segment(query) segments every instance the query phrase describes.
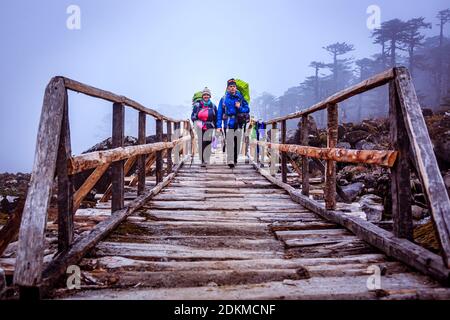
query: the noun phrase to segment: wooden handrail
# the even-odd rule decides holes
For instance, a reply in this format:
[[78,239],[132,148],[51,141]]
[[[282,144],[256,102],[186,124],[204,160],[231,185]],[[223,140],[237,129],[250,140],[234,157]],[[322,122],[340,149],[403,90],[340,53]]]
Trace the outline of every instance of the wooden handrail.
[[279,144],[261,141],[256,142],[252,142],[251,145],[258,145],[272,149],[278,150],[284,153],[291,153],[307,157],[325,160],[330,160],[338,162],[356,163],[360,163],[383,166],[386,167],[392,167],[396,160],[398,153],[397,151],[389,150],[388,151],[382,150],[354,150],[335,148],[321,148],[297,145],[289,144]]
[[[37,294],[42,278],[45,229],[50,199],[55,176],[58,178],[58,250],[60,255],[72,248],[74,231],[73,218],[74,212],[80,205],[82,200],[111,165],[112,169],[112,212],[121,212],[118,216],[124,217],[144,203],[143,200],[155,194],[170,181],[187,157],[188,150],[184,149],[182,162],[176,157],[176,165],[172,170],[172,162],[165,179],[163,175],[162,160],[161,155],[163,150],[177,149],[181,145],[192,139],[192,128],[185,124],[190,120],[177,120],[167,117],[128,98],[63,77],[53,77],[46,87],[38,132],[35,157],[32,174],[21,222],[14,280],[14,284],[18,285],[24,293],[30,291]],[[68,89],[98,98],[113,102],[113,116],[112,149],[75,156],[71,156],[68,103]],[[140,157],[139,169],[139,198],[128,208],[124,208],[124,174],[123,161],[132,157]],[[139,111],[139,146],[124,147],[124,105]],[[145,189],[145,156],[153,153],[159,156],[160,183],[148,193]],[[154,117],[159,125],[156,143],[145,144],[145,132],[146,114]],[[93,168],[97,168],[86,180],[75,194],[72,180],[74,174]],[[167,121],[168,130],[171,134],[171,128],[174,124],[176,140],[170,142],[172,134],[168,135],[169,142],[162,142],[162,121]],[[179,132],[181,122],[185,129],[182,137]],[[115,220],[110,225],[117,225]],[[84,238],[77,243],[83,243]]]
[[266,123],[270,124],[287,120],[298,118],[325,109],[330,105],[337,104],[350,98],[357,95],[386,84],[390,81],[394,79],[394,69],[389,69],[347,89],[341,91],[318,103],[304,110],[280,117],[266,121]]
[[[267,121],[272,126],[272,130],[277,128],[277,122],[283,123],[289,119],[302,118],[302,143],[307,144],[306,136],[308,124],[307,117],[312,113],[320,110],[327,109],[328,118],[327,131],[327,148],[315,148],[304,145],[289,145],[257,141],[258,145],[281,151],[283,154],[294,153],[303,156],[302,182],[303,192],[307,196],[309,189],[307,167],[307,158],[323,159],[327,161],[325,173],[326,179],[324,196],[325,204],[325,209],[316,206],[316,213],[330,215],[336,208],[336,162],[345,162],[374,164],[389,167],[391,171],[391,188],[393,225],[393,235],[398,238],[412,241],[413,231],[411,204],[410,172],[409,163],[413,160],[427,197],[428,204],[442,250],[442,256],[445,267],[450,268],[450,202],[443,179],[440,172],[434,152],[433,147],[411,77],[407,68],[403,67],[390,69],[356,85],[339,92],[319,103],[305,110]],[[369,151],[336,149],[338,125],[338,111],[337,104],[351,97],[389,83],[390,129],[391,145],[397,150],[379,151]],[[406,253],[392,255],[404,259]],[[422,266],[419,270],[424,270],[427,266]],[[272,131],[272,138],[277,134]],[[282,178],[287,174],[283,171]],[[281,129],[286,130],[285,124]],[[287,133],[282,132],[282,137]],[[287,169],[282,166],[282,171]]]
[[98,167],[102,165],[128,159],[140,155],[144,155],[154,153],[156,152],[173,148],[182,143],[189,140],[191,136],[185,136],[177,140],[170,142],[162,142],[135,146],[123,147],[101,151],[98,151],[84,154],[73,157],[68,161],[69,175],[73,175],[80,172]]
[[88,95],[92,97],[103,99],[115,103],[119,103],[128,106],[151,116],[156,119],[173,122],[182,122],[186,120],[178,120],[168,117],[167,117],[152,109],[147,108],[135,101],[124,96],[118,95],[105,90],[99,89],[82,83],[65,77],[58,77],[63,79],[66,88],[76,92],[82,93]]

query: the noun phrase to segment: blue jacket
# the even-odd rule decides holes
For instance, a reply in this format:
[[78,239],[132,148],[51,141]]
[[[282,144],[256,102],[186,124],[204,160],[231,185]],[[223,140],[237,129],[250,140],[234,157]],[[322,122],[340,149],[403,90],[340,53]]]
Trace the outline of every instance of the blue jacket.
[[[225,128],[234,128],[236,124],[236,116],[239,114],[245,113],[249,114],[250,110],[247,102],[238,90],[234,96],[228,92],[225,95],[220,101],[218,107],[217,120],[216,124],[216,128],[222,128],[222,121]],[[239,109],[235,107],[236,102],[240,101],[241,105]],[[225,119],[223,118],[225,114]]]

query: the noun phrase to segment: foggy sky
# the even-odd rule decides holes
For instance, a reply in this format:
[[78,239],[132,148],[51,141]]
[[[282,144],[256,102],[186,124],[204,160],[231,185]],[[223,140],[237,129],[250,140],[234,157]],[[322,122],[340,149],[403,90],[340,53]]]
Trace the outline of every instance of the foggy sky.
[[[437,11],[448,8],[448,0],[413,1],[409,0],[367,0],[263,1],[259,0],[195,1],[172,0],[168,1],[131,0],[127,1],[97,0],[41,0],[37,1],[1,0],[0,5],[0,172],[30,171],[33,162],[36,134],[45,86],[53,75],[63,75],[100,88],[124,95],[163,113],[171,113],[158,107],[164,105],[186,105],[184,112],[177,112],[180,119],[188,117],[191,95],[205,86],[211,88],[215,103],[223,95],[227,78],[238,77],[250,82],[253,95],[266,91],[279,96],[290,87],[297,85],[314,72],[308,65],[313,60],[330,61],[330,56],[321,48],[336,41],[346,41],[355,45],[356,49],[350,56],[357,58],[368,57],[380,50],[369,37],[371,32],[366,26],[366,8],[373,3],[381,7],[382,22],[393,18],[407,19],[423,16],[434,25],[427,35],[437,35],[436,18]],[[73,152],[77,154],[109,135],[111,103],[77,94],[70,94],[70,110]],[[66,26],[67,14],[66,9],[71,3],[81,7],[81,30],[68,30]],[[127,123],[137,122],[137,113],[127,112]],[[126,133],[136,136],[135,125],[128,125]]]

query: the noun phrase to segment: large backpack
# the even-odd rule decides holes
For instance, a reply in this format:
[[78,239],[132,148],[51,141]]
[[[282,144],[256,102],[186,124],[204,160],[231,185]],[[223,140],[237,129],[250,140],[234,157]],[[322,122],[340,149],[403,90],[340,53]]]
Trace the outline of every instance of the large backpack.
[[249,84],[246,82],[240,79],[236,79],[236,84],[237,88],[247,102],[249,105],[250,103],[250,91]]
[[194,104],[201,101],[202,99],[202,95],[203,97],[202,91],[198,91],[200,92],[196,92],[194,95],[192,100],[193,104]]

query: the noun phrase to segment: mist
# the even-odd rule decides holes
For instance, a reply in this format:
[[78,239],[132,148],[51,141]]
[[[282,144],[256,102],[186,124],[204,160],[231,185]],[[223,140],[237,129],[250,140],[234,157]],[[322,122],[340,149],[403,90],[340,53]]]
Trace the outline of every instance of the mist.
[[[217,103],[224,92],[227,79],[237,77],[250,83],[253,99],[266,92],[276,97],[283,95],[289,88],[297,86],[315,72],[309,66],[311,61],[330,61],[330,55],[322,48],[332,43],[345,41],[354,45],[355,49],[347,56],[357,60],[377,54],[380,50],[371,37],[372,31],[367,26],[367,9],[374,2],[365,0],[267,1],[153,1],[141,0],[129,1],[91,0],[65,1],[43,0],[39,1],[5,0],[0,3],[0,37],[2,45],[0,52],[0,172],[30,172],[33,163],[36,135],[45,87],[53,76],[60,75],[131,98],[166,115],[181,119],[189,117],[192,94],[208,85],[213,93],[213,101]],[[111,135],[111,103],[71,92],[69,100],[73,154],[78,154]],[[375,3],[381,10],[381,22],[396,18],[404,20],[423,16],[433,27],[422,32],[428,36],[437,35],[436,16],[438,11],[448,8],[448,0],[421,1],[400,0],[394,1],[380,0]],[[80,29],[72,30],[67,27],[67,8],[74,3],[81,9]],[[126,134],[137,136],[137,113],[131,110],[126,113]],[[148,135],[154,132],[153,122],[149,121]],[[287,106],[279,113],[288,113],[294,106]]]

